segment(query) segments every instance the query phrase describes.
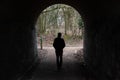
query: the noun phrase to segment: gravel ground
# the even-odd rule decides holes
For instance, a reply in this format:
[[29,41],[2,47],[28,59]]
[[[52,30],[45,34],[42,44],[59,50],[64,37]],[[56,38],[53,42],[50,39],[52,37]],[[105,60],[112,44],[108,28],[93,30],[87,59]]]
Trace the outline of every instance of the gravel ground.
[[64,48],[63,59],[63,65],[61,70],[59,71],[57,70],[56,61],[55,51],[53,47],[43,47],[43,50],[40,50],[39,46],[38,49],[39,53],[38,54],[41,59],[39,64],[37,68],[32,72],[32,76],[31,74],[29,78],[22,79],[25,80],[94,80],[86,77],[88,77],[86,73],[86,69],[84,65],[85,64],[80,64],[84,62],[83,57],[83,48],[81,47],[66,47]]
[[[82,47],[68,47],[64,48],[63,59],[63,65],[62,70],[58,72],[57,69],[56,64],[56,60],[55,51],[53,47],[44,47],[43,50],[40,50],[38,47],[39,52],[39,56],[41,59],[40,63],[38,67],[33,74],[31,79],[29,80],[79,80],[81,77],[81,80],[85,80],[84,78],[80,76],[79,68],[78,67],[80,66],[78,65],[81,61],[78,60],[78,57],[75,56],[79,53],[79,50],[82,50]],[[83,53],[79,54],[82,55],[83,55]]]

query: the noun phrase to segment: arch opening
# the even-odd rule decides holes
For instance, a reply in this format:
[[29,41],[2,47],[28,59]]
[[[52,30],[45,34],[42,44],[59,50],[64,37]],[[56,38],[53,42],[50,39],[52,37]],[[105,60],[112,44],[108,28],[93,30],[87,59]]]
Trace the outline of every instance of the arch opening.
[[[43,66],[43,70],[46,69],[48,69],[48,66],[46,65],[50,65],[52,66],[56,65],[56,61],[55,50],[53,46],[53,42],[56,37],[57,37],[57,33],[61,32],[62,33],[62,37],[65,41],[66,46],[65,47],[63,50],[63,67],[64,69],[68,69],[68,72],[72,70],[70,69],[74,68],[75,71],[75,67],[72,67],[76,65],[75,63],[84,63],[83,43],[84,41],[84,23],[81,16],[77,10],[72,7],[68,5],[62,4],[57,4],[50,6],[42,11],[39,17],[38,18],[35,26],[37,31],[37,42],[38,54],[41,59],[43,59],[41,63],[41,66]],[[72,66],[69,69],[65,66]],[[46,59],[43,58],[44,55]],[[72,64],[73,64],[73,66],[69,65]],[[51,68],[52,70],[52,67]]]
[[[67,74],[76,76],[77,75],[73,73],[81,74],[78,67],[79,66],[84,64],[84,55],[83,51],[84,33],[84,23],[81,16],[78,11],[74,8],[68,5],[64,4],[55,4],[48,7],[41,12],[37,20],[35,27],[36,27],[37,35],[37,42],[38,56],[41,60],[40,65],[40,71],[38,72],[45,72],[39,75],[43,76],[47,76],[48,73],[51,72],[50,75],[51,77],[56,74],[53,72],[53,70],[57,70],[57,60],[56,51],[54,47],[53,46],[54,39],[57,37],[57,33],[61,32],[62,33],[62,37],[64,40],[66,45],[64,49],[63,50],[63,54],[62,59],[63,57],[62,65],[62,69],[65,71],[60,73],[63,73],[61,74],[67,73]],[[58,78],[58,76],[54,77],[57,78]]]
[[[55,38],[56,36],[57,38],[57,33],[60,32],[62,33],[62,37],[65,39],[66,47],[76,48],[75,49],[75,53],[77,53],[77,52],[83,50],[84,33],[84,23],[81,16],[78,11],[74,8],[68,5],[64,4],[55,4],[53,5],[52,5],[43,10],[40,14],[38,18],[36,23],[37,35],[37,41],[38,49],[43,49],[47,47],[53,47],[53,42]],[[83,55],[83,51],[82,51],[82,55]],[[82,61],[84,60],[83,58]]]

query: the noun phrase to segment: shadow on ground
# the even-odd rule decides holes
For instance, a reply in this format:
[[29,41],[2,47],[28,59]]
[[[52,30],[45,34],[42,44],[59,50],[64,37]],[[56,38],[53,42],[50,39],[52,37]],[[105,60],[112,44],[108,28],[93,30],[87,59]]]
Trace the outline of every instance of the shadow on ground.
[[[57,70],[56,65],[55,59],[55,55],[53,55],[54,53],[54,49],[50,48],[48,49],[46,51],[46,49],[42,51],[40,49],[39,52],[41,52],[39,54],[40,57],[42,56],[41,60],[38,64],[37,66],[33,67],[33,69],[32,69],[24,75],[25,76],[21,79],[24,80],[94,80],[93,77],[93,76],[90,71],[89,71],[84,63],[85,62],[80,61],[81,56],[77,56],[76,58],[76,54],[72,53],[77,51],[73,51],[73,48],[72,51],[68,50],[67,51],[67,47],[64,51],[65,53],[64,52],[64,57],[63,59],[64,61],[62,69],[59,71]],[[72,52],[68,54],[69,53],[66,51]],[[43,53],[45,54],[40,54],[41,53]]]

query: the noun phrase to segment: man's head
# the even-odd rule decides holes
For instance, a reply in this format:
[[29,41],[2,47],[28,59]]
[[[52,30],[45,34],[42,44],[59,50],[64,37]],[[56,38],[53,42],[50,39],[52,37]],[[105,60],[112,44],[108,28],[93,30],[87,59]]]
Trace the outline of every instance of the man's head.
[[62,34],[60,32],[59,31],[58,36],[60,39]]

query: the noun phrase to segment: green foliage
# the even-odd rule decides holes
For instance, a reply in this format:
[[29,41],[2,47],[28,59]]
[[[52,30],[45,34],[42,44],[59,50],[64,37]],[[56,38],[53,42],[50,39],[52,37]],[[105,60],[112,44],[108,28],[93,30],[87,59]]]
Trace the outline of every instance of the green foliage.
[[78,19],[78,24],[80,29],[84,27],[84,24],[81,17]]
[[72,36],[68,35],[64,35],[63,37],[65,40],[66,41],[72,38]]
[[[38,20],[36,24],[37,32],[37,33],[40,37],[41,33],[43,35],[47,35],[51,36],[52,34],[52,38],[53,38],[58,34],[56,33],[60,32],[64,34],[63,36],[65,40],[69,40],[82,39],[83,37],[83,30],[84,24],[80,15],[73,7],[67,5],[61,4],[58,4],[51,6],[41,12],[40,17],[39,15]],[[52,41],[53,39],[51,39],[51,43]]]

